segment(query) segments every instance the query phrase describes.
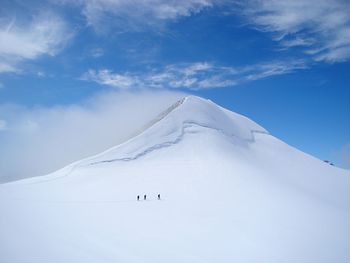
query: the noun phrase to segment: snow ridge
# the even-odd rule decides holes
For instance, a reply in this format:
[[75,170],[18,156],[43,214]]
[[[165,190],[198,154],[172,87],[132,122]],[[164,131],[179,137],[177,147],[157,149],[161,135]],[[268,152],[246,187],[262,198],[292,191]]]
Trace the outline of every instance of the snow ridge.
[[[228,137],[238,138],[236,135],[232,134],[227,134],[224,130],[215,128],[216,127],[211,127],[206,125],[193,122],[184,122],[182,127],[181,132],[174,140],[170,141],[166,141],[162,143],[158,144],[156,144],[138,153],[134,156],[130,157],[118,158],[99,161],[90,163],[89,165],[94,165],[102,163],[108,163],[118,161],[132,161],[142,157],[151,152],[164,148],[169,147],[178,143],[181,142],[186,133],[187,129],[195,126],[203,128],[208,129],[214,130]],[[243,139],[248,143],[254,143],[255,141],[255,133],[269,135],[269,133],[262,131],[257,130],[253,130],[251,131],[252,135],[252,139]]]
[[207,129],[215,130],[220,133],[228,137],[233,137],[245,143],[255,143],[255,133],[269,134],[266,130],[261,127],[247,118],[224,109],[212,102],[195,96],[187,96],[174,104],[156,118],[149,127],[138,135],[124,143],[108,150],[96,156],[84,160],[83,165],[92,165],[117,161],[130,161],[135,160],[151,152],[179,143],[183,138],[189,128],[195,126]]
[[[49,175],[0,185],[0,210],[4,216],[0,217],[0,248],[1,262],[21,263],[48,262],[83,263],[148,262],[156,263],[199,262],[207,263],[212,262],[269,263],[350,262],[349,242],[350,230],[350,172],[327,164],[291,147],[269,134],[266,130],[244,116],[226,110],[207,100],[190,96],[176,103],[161,114],[137,136],[103,153],[74,163]],[[138,195],[147,195],[147,200],[137,200]],[[161,194],[162,200],[157,200],[157,194]]]
[[255,133],[269,135],[269,133],[263,128],[244,116],[229,111],[219,106],[211,101],[194,96],[186,96],[172,105],[160,114],[152,121],[142,129],[140,133],[121,144],[118,145],[98,154],[73,163],[48,176],[42,176],[40,181],[36,180],[32,182],[37,183],[59,179],[67,176],[80,167],[95,165],[120,161],[131,161],[136,160],[152,152],[175,145],[182,141],[185,135],[194,127],[199,127],[204,132],[209,129],[225,136],[230,139],[234,139],[247,147],[247,145],[255,142]]

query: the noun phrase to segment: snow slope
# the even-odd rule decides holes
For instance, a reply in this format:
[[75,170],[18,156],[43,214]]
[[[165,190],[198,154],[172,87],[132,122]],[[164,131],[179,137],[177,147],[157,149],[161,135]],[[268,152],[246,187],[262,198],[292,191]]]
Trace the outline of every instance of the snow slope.
[[[90,263],[119,262],[279,262],[350,262],[350,172],[331,166],[284,143],[271,135],[263,128],[247,118],[224,109],[210,101],[191,96],[183,99],[158,116],[142,133],[122,144],[97,155],[72,164],[52,174],[0,185],[0,263],[75,262]],[[136,195],[147,194],[147,201],[136,201]],[[159,202],[156,197],[159,192],[162,197]]]

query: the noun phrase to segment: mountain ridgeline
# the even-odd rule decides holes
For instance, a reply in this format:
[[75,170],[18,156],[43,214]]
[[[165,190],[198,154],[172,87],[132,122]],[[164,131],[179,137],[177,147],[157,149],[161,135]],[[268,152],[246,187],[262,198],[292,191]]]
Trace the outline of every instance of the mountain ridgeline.
[[69,165],[51,174],[0,185],[0,208],[4,216],[0,219],[0,256],[3,262],[19,263],[42,262],[80,262],[89,263],[114,262],[265,262],[269,263],[292,262],[350,262],[350,172],[330,165],[298,150],[279,140],[255,122],[243,116],[225,109],[208,100],[190,95],[172,105],[146,126],[133,138],[104,152]]

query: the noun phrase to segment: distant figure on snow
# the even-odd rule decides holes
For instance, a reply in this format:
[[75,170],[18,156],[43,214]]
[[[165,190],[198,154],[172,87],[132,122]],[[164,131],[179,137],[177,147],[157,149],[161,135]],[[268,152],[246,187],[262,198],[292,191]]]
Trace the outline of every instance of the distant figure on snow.
[[137,195],[137,201],[139,201],[140,197],[141,196]]
[[158,200],[160,200],[160,194],[158,194]]
[[144,200],[146,200],[146,195],[144,195]]

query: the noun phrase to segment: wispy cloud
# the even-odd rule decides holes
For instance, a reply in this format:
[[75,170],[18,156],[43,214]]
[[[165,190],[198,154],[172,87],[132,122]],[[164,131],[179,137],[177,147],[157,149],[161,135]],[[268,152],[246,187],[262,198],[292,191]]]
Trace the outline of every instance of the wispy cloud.
[[278,41],[283,46],[289,48],[298,46],[304,48],[305,53],[310,54],[315,61],[339,62],[350,60],[350,2],[342,0],[321,0],[317,1],[311,0],[286,0],[282,1],[276,0],[249,0],[242,2],[237,2],[247,19],[260,31],[273,33],[274,40]]
[[64,47],[71,37],[72,33],[68,28],[66,22],[56,15],[49,13],[41,13],[32,20],[31,21],[19,22],[14,18],[10,21],[3,19],[0,20],[0,59],[2,60],[0,64],[0,72],[21,72],[19,64],[25,61],[37,59],[39,57],[45,55],[54,56]]
[[303,60],[293,60],[289,61],[281,61],[265,63],[258,64],[256,65],[248,66],[242,69],[242,71],[245,80],[250,81],[261,79],[273,76],[287,74],[291,73],[295,71],[308,68],[308,64]]
[[[161,91],[131,93],[111,92],[97,95],[81,103],[70,105],[43,107],[25,107],[17,105],[0,105],[0,182],[46,174],[60,168],[72,162],[98,153],[116,145],[132,137],[159,114],[184,95],[180,93]],[[142,104],[142,110],[139,109]]]
[[260,31],[272,33],[272,38],[279,43],[283,49],[287,49],[297,47],[302,49],[306,56],[311,56],[314,61],[339,62],[350,60],[350,2],[343,0],[286,0],[282,1],[276,0],[249,0],[245,1],[231,0],[180,0],[176,1],[154,0],[81,0],[73,3],[67,0],[51,0],[61,3],[78,6],[89,24],[97,31],[105,31],[111,27],[118,28],[119,32],[149,28],[159,28],[164,22],[177,20],[177,19],[195,14],[212,7],[225,6],[227,11],[232,8],[237,12],[225,12],[232,15],[243,14],[253,27]]
[[105,52],[104,51],[102,48],[93,48],[95,49],[91,49],[89,53],[90,53],[90,55],[94,58],[98,58],[103,56]]
[[214,0],[179,0],[175,1],[155,0],[82,0],[74,2],[67,0],[56,0],[56,2],[66,4],[79,6],[82,10],[82,14],[86,17],[87,23],[92,26],[98,31],[104,31],[109,27],[117,27],[121,30],[136,29],[143,28],[146,26],[159,26],[159,24],[168,20],[175,20],[180,17],[188,16],[192,14],[197,13],[206,8],[213,6]]
[[212,63],[202,62],[187,64],[183,64],[169,65],[161,69],[155,69],[145,73],[121,73],[106,69],[98,70],[90,70],[83,74],[81,80],[91,81],[123,90],[146,88],[153,88],[188,89],[193,90],[228,87],[233,86],[248,81],[252,81],[278,75],[287,74],[298,70],[307,68],[306,62],[299,60],[292,60],[294,61],[273,62],[257,64],[241,67],[231,67],[219,66]]
[[19,70],[15,68],[13,64],[15,63],[13,62],[8,61],[6,62],[0,62],[0,73],[11,72],[18,72]]
[[84,80],[93,81],[98,83],[104,85],[115,87],[119,89],[126,90],[134,87],[138,87],[139,85],[139,81],[137,77],[126,73],[127,74],[122,74],[114,73],[110,70],[106,69],[98,70],[100,71],[92,70],[92,69],[82,75],[81,79]]

